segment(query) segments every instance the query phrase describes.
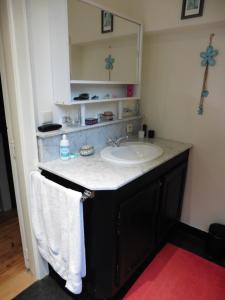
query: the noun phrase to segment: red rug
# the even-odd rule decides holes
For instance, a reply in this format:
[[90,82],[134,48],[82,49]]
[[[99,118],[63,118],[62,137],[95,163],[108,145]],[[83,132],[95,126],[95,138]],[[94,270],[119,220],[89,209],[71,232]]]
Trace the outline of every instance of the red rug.
[[221,267],[187,251],[176,247],[170,244],[167,244],[138,279],[124,298],[126,300],[225,300],[225,268]]

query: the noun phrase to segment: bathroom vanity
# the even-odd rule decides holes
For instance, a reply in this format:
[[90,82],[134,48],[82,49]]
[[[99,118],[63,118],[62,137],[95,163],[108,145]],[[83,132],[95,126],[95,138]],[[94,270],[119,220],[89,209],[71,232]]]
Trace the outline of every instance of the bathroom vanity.
[[82,192],[86,189],[94,192],[94,198],[86,200],[84,204],[85,237],[86,247],[87,273],[84,289],[96,299],[107,299],[113,297],[130,279],[135,277],[139,268],[147,261],[157,253],[174,224],[180,219],[189,152],[191,145],[159,139],[154,139],[154,143],[162,148],[164,152],[160,157],[150,162],[130,167],[117,165],[104,161],[98,152],[93,157],[82,158],[82,157],[66,162],[58,160],[39,164],[44,176],[62,185]]
[[[130,135],[137,135],[142,125],[142,117],[140,109],[141,88],[143,25],[139,21],[112,11],[90,0],[56,0],[47,2],[46,30],[35,21],[46,15],[46,7],[29,5],[27,13],[30,33],[30,50],[36,54],[32,58],[32,69],[34,90],[39,92],[35,94],[35,113],[37,125],[52,121],[63,125],[62,129],[49,132],[37,132],[37,140],[39,160],[39,166],[44,176],[66,187],[83,192],[87,190],[94,193],[94,198],[85,200],[84,207],[85,234],[87,269],[87,275],[84,281],[84,289],[95,299],[109,299],[119,292],[130,279],[137,276],[137,271],[154,255],[165,240],[170,229],[180,218],[189,150],[191,145],[158,139],[151,141],[163,149],[163,155],[151,161],[143,161],[139,164],[126,166],[103,160],[99,152],[100,148],[105,147],[108,138],[114,139],[119,136]],[[90,144],[97,150],[94,156],[80,157],[66,161],[59,160],[59,147],[62,134],[66,134],[69,141],[71,154],[76,154],[83,145]],[[104,32],[104,17],[105,13],[110,14],[112,28],[108,33]],[[45,63],[44,73],[40,71],[40,61],[46,61],[47,57],[51,63]],[[96,119],[97,124],[87,125],[86,119]],[[102,120],[100,116],[110,114],[111,118]],[[40,52],[40,35],[46,43],[42,43]],[[104,153],[110,157],[109,153]]]

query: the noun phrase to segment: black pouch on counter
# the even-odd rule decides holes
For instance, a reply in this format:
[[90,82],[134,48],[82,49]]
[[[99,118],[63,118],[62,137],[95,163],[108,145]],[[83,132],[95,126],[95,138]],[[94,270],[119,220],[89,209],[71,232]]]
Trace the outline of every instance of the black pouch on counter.
[[51,124],[44,124],[38,127],[38,130],[41,132],[47,132],[61,129],[62,127],[62,125],[53,123],[49,123]]

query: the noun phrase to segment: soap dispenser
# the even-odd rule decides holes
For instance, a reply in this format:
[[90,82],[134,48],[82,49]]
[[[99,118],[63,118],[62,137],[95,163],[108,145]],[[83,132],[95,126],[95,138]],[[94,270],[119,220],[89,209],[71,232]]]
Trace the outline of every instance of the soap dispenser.
[[69,160],[70,156],[70,148],[69,150],[70,145],[69,140],[68,140],[66,135],[64,134],[60,143],[60,159],[63,160]]

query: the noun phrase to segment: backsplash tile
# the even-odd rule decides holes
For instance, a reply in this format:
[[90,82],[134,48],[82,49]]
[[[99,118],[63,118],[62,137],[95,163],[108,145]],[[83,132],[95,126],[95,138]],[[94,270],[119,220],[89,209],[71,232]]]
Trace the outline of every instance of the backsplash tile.
[[[140,129],[141,125],[141,121],[142,120],[138,119],[121,123],[108,125],[108,126],[93,128],[83,131],[79,131],[66,134],[70,142],[70,147],[71,153],[78,152],[81,146],[85,144],[90,144],[94,146],[96,150],[99,150],[105,146],[108,138],[114,138],[126,135],[126,127],[128,123],[133,123],[133,134],[136,135]],[[50,137],[43,139],[38,137],[39,161],[41,162],[45,162],[57,159],[59,158],[59,147],[60,141],[62,137],[61,135],[57,136]]]

